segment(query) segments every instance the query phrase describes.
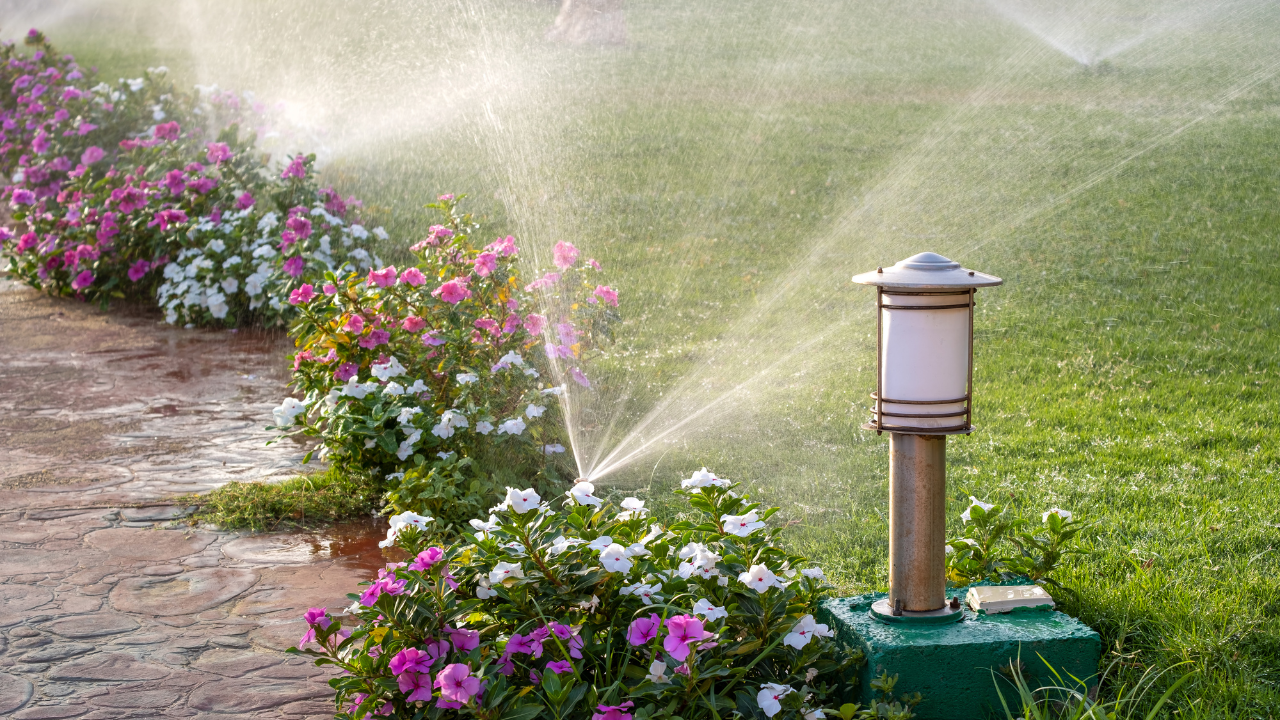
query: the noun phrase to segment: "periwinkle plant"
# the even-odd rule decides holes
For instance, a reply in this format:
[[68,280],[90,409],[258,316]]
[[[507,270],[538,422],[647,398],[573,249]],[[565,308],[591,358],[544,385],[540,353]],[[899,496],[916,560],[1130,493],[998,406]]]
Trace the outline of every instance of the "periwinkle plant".
[[1037,583],[1058,584],[1050,577],[1065,556],[1085,552],[1073,546],[1079,534],[1088,525],[1068,511],[1056,508],[1043,512],[1039,523],[1012,515],[1008,508],[971,498],[971,504],[961,516],[966,528],[966,537],[947,540],[947,579],[958,586],[980,581],[1004,581],[1025,578]]

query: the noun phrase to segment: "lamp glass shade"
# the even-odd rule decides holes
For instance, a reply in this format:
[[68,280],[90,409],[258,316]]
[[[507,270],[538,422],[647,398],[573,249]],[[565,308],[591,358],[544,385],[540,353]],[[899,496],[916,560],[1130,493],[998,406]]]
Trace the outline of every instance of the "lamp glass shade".
[[[966,397],[970,357],[970,324],[968,307],[933,310],[894,310],[893,306],[951,306],[968,302],[968,294],[902,295],[885,292],[882,313],[882,355],[880,365],[884,423],[905,428],[934,429],[966,425]],[[926,405],[891,402],[893,400],[938,402],[952,399],[956,402]],[[903,417],[911,414],[926,414],[939,416],[925,418]]]

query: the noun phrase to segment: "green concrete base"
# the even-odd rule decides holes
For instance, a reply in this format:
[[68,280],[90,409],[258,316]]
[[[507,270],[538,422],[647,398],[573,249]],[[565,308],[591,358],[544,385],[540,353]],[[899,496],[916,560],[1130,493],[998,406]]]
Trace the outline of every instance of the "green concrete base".
[[[866,652],[867,662],[861,671],[860,696],[849,700],[866,704],[873,699],[870,681],[883,671],[899,677],[894,694],[920,693],[925,699],[916,709],[919,720],[982,720],[1003,715],[997,683],[1017,716],[1016,691],[1002,672],[1021,656],[1022,672],[1032,688],[1056,683],[1040,657],[1049,662],[1064,677],[1093,678],[1098,671],[1101,647],[1099,635],[1080,621],[1058,612],[1042,609],[1006,614],[976,614],[966,607],[963,621],[942,625],[888,625],[870,617],[870,606],[884,594],[825,599],[820,607],[819,621],[830,625],[839,639]],[[952,591],[963,600],[966,587]]]

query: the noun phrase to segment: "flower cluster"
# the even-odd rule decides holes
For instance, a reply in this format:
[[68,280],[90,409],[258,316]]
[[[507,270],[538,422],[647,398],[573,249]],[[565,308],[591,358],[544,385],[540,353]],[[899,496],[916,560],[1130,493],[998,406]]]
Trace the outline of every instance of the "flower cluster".
[[1039,522],[1015,517],[1006,507],[985,502],[970,495],[970,504],[960,516],[966,531],[965,537],[948,540],[946,561],[949,581],[961,585],[984,580],[997,581],[1027,578],[1035,582],[1057,584],[1050,576],[1065,556],[1085,552],[1074,547],[1079,534],[1088,524],[1073,518],[1073,513],[1056,507],[1042,513]]
[[355,202],[316,186],[311,156],[294,155],[280,171],[256,146],[256,133],[241,128],[265,129],[265,108],[211,88],[195,94],[175,92],[161,67],[113,85],[92,82],[71,56],[59,56],[39,32],[31,31],[26,42],[36,50],[28,58],[9,43],[0,48],[0,170],[9,181],[0,192],[14,226],[0,229],[0,249],[8,258],[7,269],[32,286],[105,304],[114,297],[155,298],[169,322],[188,325],[284,324],[292,311],[286,300],[294,289],[325,272],[347,272],[380,264],[368,249],[370,235],[386,235],[379,229],[367,230],[351,215]]
[[[555,466],[565,451],[556,417],[567,382],[591,386],[581,364],[616,313],[617,293],[604,285],[604,301],[589,282],[601,266],[593,260],[577,263],[578,249],[566,241],[556,245],[556,271],[524,285],[517,263],[520,251],[510,235],[483,244],[475,241],[480,229],[469,215],[459,214],[457,197],[448,194],[432,204],[444,218],[409,249],[418,259],[412,266],[370,267],[367,272],[347,275],[327,270],[321,283],[297,286],[287,300],[299,314],[293,384],[303,397],[286,399],[276,412],[276,429],[320,438],[321,456],[333,463],[389,478],[393,509],[435,513],[451,523],[465,522],[492,502],[493,481],[473,492],[459,493],[498,465],[519,482],[538,477],[559,481]],[[308,231],[299,215],[288,222],[300,235]]]
[[425,518],[412,525],[401,520],[390,537],[414,559],[388,565],[345,612],[354,624],[342,630],[323,609],[313,609],[299,651],[345,671],[333,684],[344,720],[383,714],[407,717],[434,708],[468,717],[545,717],[601,720],[742,717],[816,720],[824,716],[824,705],[846,689],[842,679],[858,655],[838,652],[830,629],[815,620],[816,605],[828,588],[822,571],[777,546],[777,531],[763,524],[772,513],[735,492],[736,485],[703,470],[680,490],[700,519],[669,524],[653,521],[639,499],[628,498],[619,512],[597,497],[591,483],[579,482],[557,503],[545,501],[534,489],[508,489],[505,499],[484,518],[470,521],[473,532],[446,546],[431,545]]

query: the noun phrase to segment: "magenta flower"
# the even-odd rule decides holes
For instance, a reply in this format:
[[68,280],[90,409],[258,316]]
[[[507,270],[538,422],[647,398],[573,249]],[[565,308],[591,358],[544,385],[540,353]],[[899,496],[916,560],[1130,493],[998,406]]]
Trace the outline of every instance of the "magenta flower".
[[364,320],[362,316],[357,314],[352,314],[343,327],[344,330],[354,333],[358,333],[362,332],[364,325]]
[[416,333],[426,327],[426,322],[421,318],[412,315],[405,317],[401,324],[403,330]]
[[325,284],[322,289],[325,295],[331,296],[336,294],[337,290],[336,286],[332,284]]
[[312,222],[307,218],[299,216],[289,217],[285,224],[288,229],[293,231],[299,239],[305,239],[311,236],[312,232]]
[[653,640],[657,635],[663,623],[661,618],[656,614],[652,614],[648,617],[640,617],[632,621],[628,629],[628,643],[634,646],[642,646]]
[[547,671],[557,674],[572,673],[574,668],[570,662],[566,660],[560,661],[551,661],[546,666]]
[[179,123],[175,121],[167,123],[159,124],[155,126],[155,138],[163,140],[177,140],[181,131]]
[[98,229],[95,234],[96,239],[101,243],[106,243],[119,233],[119,228],[116,222],[116,214],[112,212],[105,212],[101,218]]
[[455,305],[466,299],[471,297],[471,291],[466,287],[465,283],[455,279],[445,283],[431,293],[432,295],[448,303]]
[[423,285],[426,281],[425,275],[416,267],[408,267],[400,274],[400,281],[411,286],[415,287]]
[[50,145],[47,134],[42,131],[40,131],[33,140],[31,146],[34,151],[38,154],[44,154],[48,149]]
[[398,675],[405,672],[428,672],[434,660],[428,654],[417,648],[409,647],[399,652],[391,659],[389,667],[392,673]]
[[390,334],[388,331],[380,329],[372,329],[368,335],[361,338],[358,342],[359,345],[367,349],[373,349],[389,342]]
[[101,148],[97,146],[91,146],[82,153],[81,159],[81,163],[85,165],[91,165],[101,160],[105,157],[105,151]]
[[287,259],[284,263],[283,268],[286,273],[293,277],[299,277],[303,272],[305,268],[305,262],[301,256],[297,256]]
[[479,632],[474,630],[448,628],[446,626],[445,630],[449,637],[455,649],[459,652],[469,652],[479,646]]
[[633,716],[625,711],[634,707],[634,703],[630,700],[618,706],[597,705],[598,712],[592,714],[592,720],[632,720]]
[[201,195],[206,194],[217,186],[218,182],[215,178],[202,177],[188,183],[187,188]]
[[370,269],[367,280],[368,284],[380,287],[388,287],[396,284],[397,280],[397,269],[393,266],[389,266],[385,268],[377,271]]
[[17,252],[23,252],[36,246],[37,242],[37,235],[33,232],[28,232],[21,236],[16,246]]
[[536,336],[542,333],[546,325],[546,318],[538,314],[528,314],[524,319],[524,327],[531,335]]
[[438,195],[438,200],[442,202],[447,202],[451,201],[455,199],[455,195],[451,193],[446,194]]
[[281,243],[276,247],[283,252],[297,242],[297,236],[292,230],[284,230],[281,235]]
[[514,314],[510,314],[504,321],[502,328],[502,332],[505,334],[510,334],[521,327],[521,321],[518,315]]
[[255,204],[255,200],[250,193],[246,191],[236,199],[237,209],[242,210],[250,208]]
[[597,271],[601,270],[601,266],[599,262],[593,258],[587,261],[588,266]]
[[501,257],[509,257],[518,253],[518,249],[512,236],[508,236],[505,238],[501,238],[492,243],[484,248],[485,251],[492,252]]
[[227,144],[214,142],[207,145],[207,153],[206,155],[207,161],[216,165],[224,161],[230,160],[233,156],[232,152]]
[[35,195],[32,191],[25,189],[18,188],[13,190],[11,198],[11,203],[13,206],[34,204],[36,199]]
[[186,188],[185,176],[183,171],[175,169],[167,173],[164,181],[166,186],[172,195],[180,195]]
[[334,378],[339,382],[346,382],[358,374],[359,366],[353,363],[347,362],[341,364],[334,372]]
[[560,323],[556,325],[556,332],[562,344],[567,345],[572,345],[576,342],[580,332],[575,329],[572,323]]
[[533,291],[553,286],[556,283],[562,278],[559,273],[549,273],[527,285],[525,291]]
[[688,615],[679,615],[668,619],[667,626],[668,634],[663,642],[663,648],[673,659],[682,662],[688,657],[692,647],[712,637],[712,633],[704,631],[702,621],[694,616]]
[[428,240],[433,246],[441,240],[452,237],[455,233],[450,229],[440,225],[429,226],[428,235]]
[[491,252],[482,252],[474,259],[474,266],[476,274],[482,277],[487,277],[496,270],[497,256]]
[[397,684],[402,693],[407,693],[406,702],[428,702],[432,699],[433,691],[433,685],[431,676],[424,672],[406,672],[397,675]]
[[573,380],[582,386],[588,388],[592,387],[590,381],[586,376],[577,366],[569,368],[569,373]]
[[81,122],[77,128],[77,133],[80,137],[86,135],[96,129],[99,126],[85,122]]
[[130,281],[137,282],[146,275],[150,268],[150,264],[148,261],[139,259],[129,269],[127,274]]
[[567,269],[575,263],[579,255],[578,249],[570,243],[561,241],[555,244],[553,254],[553,261],[556,266],[562,269]]
[[155,214],[152,221],[148,223],[148,227],[154,226],[158,223],[162,232],[167,231],[170,225],[188,221],[187,215],[181,209],[167,209],[162,210]]
[[72,289],[77,290],[81,290],[88,287],[93,283],[95,278],[92,272],[85,270],[78,274],[71,284]]
[[609,286],[596,286],[593,294],[601,299],[607,304],[616,307],[618,306],[618,292]]
[[330,626],[331,621],[327,613],[327,609],[322,607],[314,607],[307,610],[304,616],[304,621],[308,624],[309,628],[307,632],[303,635],[297,646],[300,649],[316,639],[315,630],[317,626],[322,629],[326,629]]
[[291,292],[289,299],[290,304],[295,305],[306,304],[316,297],[312,284],[304,284]]
[[116,189],[111,192],[111,201],[117,204],[119,212],[127,214],[146,206],[146,195],[142,190],[131,185],[126,185],[125,187]]
[[430,331],[422,335],[422,344],[425,346],[437,346],[444,345],[447,341],[437,336],[438,331]]
[[496,336],[500,334],[500,328],[497,322],[490,318],[481,318],[474,321],[474,327],[482,331],[487,331],[491,336]]
[[441,700],[464,704],[468,703],[472,697],[480,693],[480,680],[470,675],[470,666],[458,663],[448,665],[439,673],[435,685],[441,689]]
[[408,565],[408,570],[424,571],[428,570],[435,564],[441,561],[444,557],[444,553],[442,549],[438,547],[431,547],[418,554],[414,561]]
[[305,178],[306,174],[305,157],[301,154],[294,156],[290,164],[281,174],[281,179],[298,178]]

